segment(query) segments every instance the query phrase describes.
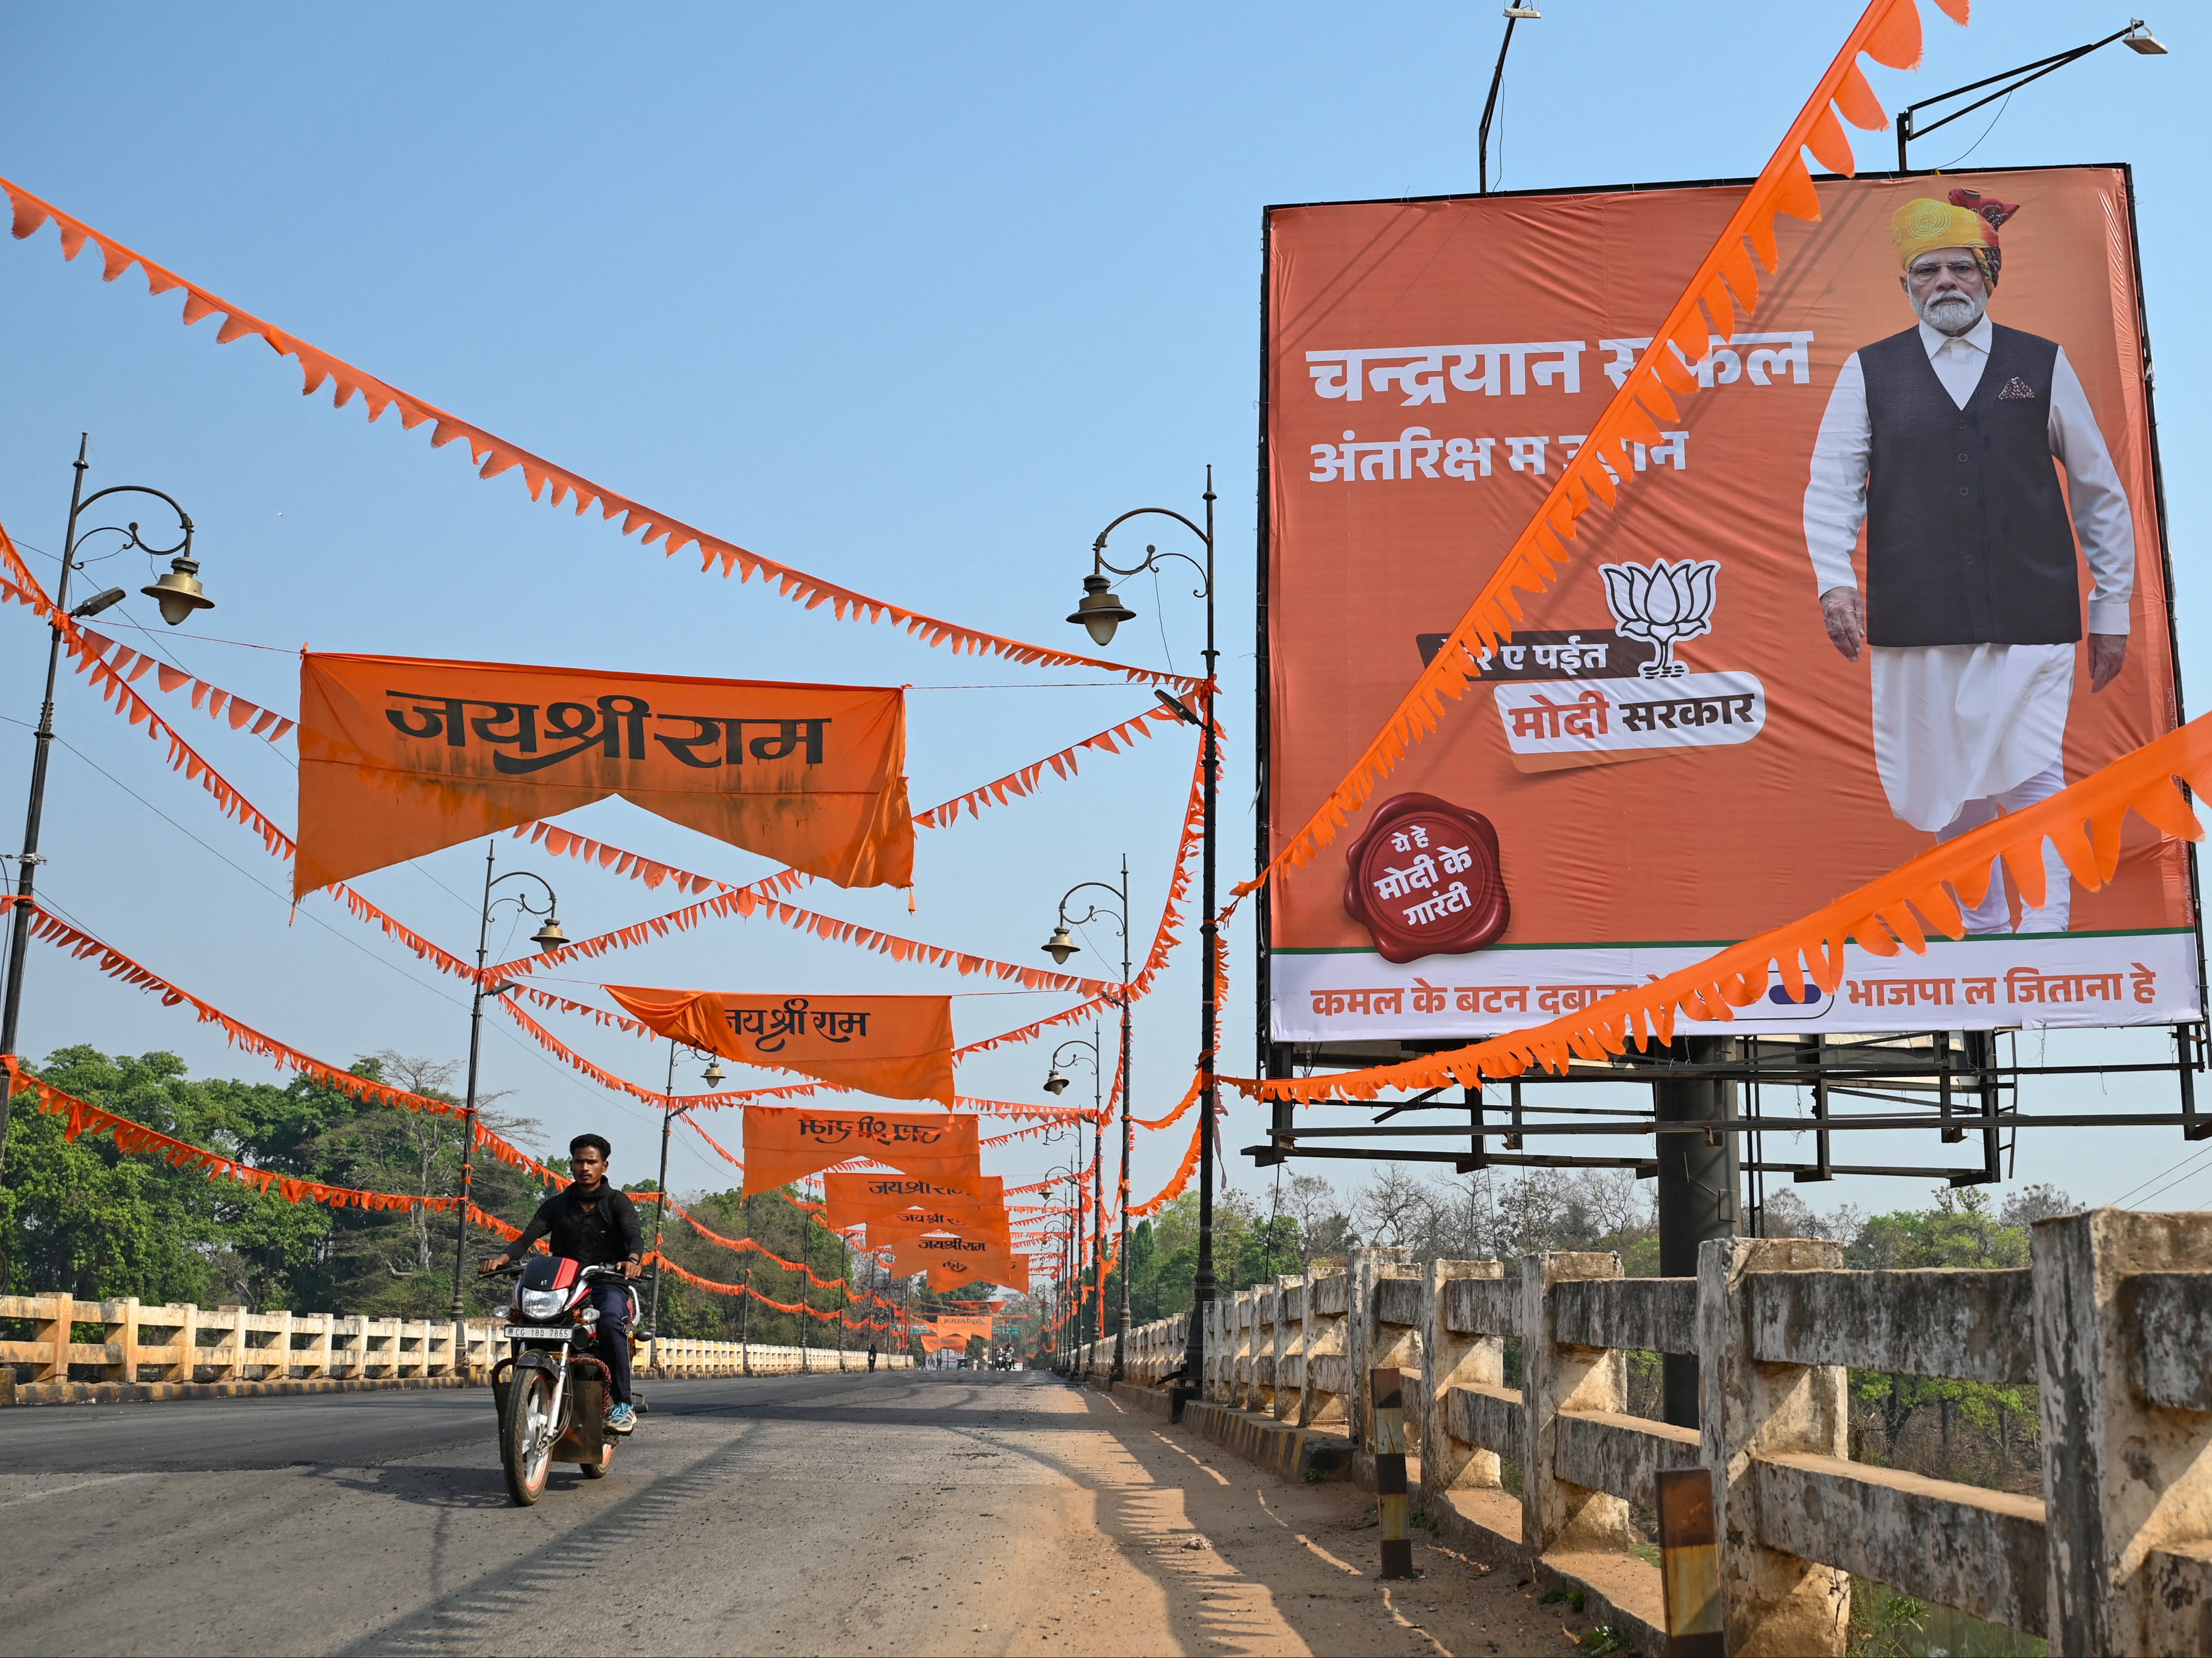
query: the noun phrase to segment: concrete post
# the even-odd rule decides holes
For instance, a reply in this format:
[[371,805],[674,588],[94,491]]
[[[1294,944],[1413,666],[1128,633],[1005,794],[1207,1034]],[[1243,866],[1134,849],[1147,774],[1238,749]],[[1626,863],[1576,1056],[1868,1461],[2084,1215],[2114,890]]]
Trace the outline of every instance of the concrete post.
[[1255,1409],[1259,1401],[1259,1376],[1255,1362],[1257,1333],[1260,1314],[1260,1293],[1255,1289],[1240,1292],[1234,1299],[1236,1330],[1233,1346],[1235,1375],[1232,1382],[1231,1402],[1240,1409]]
[[1501,1336],[1462,1335],[1446,1328],[1446,1284],[1457,1280],[1503,1278],[1505,1266],[1498,1260],[1436,1260],[1429,1263],[1424,1289],[1423,1363],[1425,1384],[1419,1448],[1422,1494],[1440,1509],[1453,1490],[1501,1485],[1499,1455],[1453,1439],[1445,1430],[1445,1391],[1453,1387],[1474,1384],[1504,1385],[1504,1344]]
[[74,1298],[64,1293],[51,1298],[47,1315],[35,1320],[33,1340],[44,1345],[44,1356],[34,1363],[33,1381],[36,1382],[67,1382],[72,1335]]
[[289,1380],[293,1361],[292,1343],[295,1328],[295,1314],[287,1309],[280,1314],[280,1327],[273,1339],[276,1360],[270,1380]]
[[1328,1393],[1322,1385],[1321,1374],[1328,1358],[1343,1357],[1346,1351],[1348,1319],[1341,1313],[1324,1310],[1346,1294],[1349,1280],[1345,1275],[1308,1279],[1304,1291],[1304,1332],[1305,1356],[1298,1426],[1312,1426],[1345,1420],[1346,1408],[1343,1396]]
[[1399,1362],[1382,1355],[1387,1351],[1395,1351],[1399,1344],[1385,1342],[1376,1313],[1376,1286],[1390,1267],[1410,1262],[1410,1248],[1387,1246],[1357,1248],[1350,1254],[1346,1327],[1349,1382],[1345,1399],[1346,1421],[1355,1452],[1372,1450],[1370,1431],[1372,1412],[1367,1377],[1376,1365]]
[[[1760,1540],[1753,1459],[1760,1455],[1809,1454],[1845,1458],[1849,1449],[1844,1367],[1757,1363],[1753,1360],[1746,1278],[1759,1272],[1839,1270],[1844,1265],[1842,1245],[1827,1241],[1735,1239],[1706,1241],[1698,1255],[1698,1325],[1702,1459],[1712,1475],[1714,1517],[1728,1652],[1736,1658],[1782,1655],[1841,1658],[1850,1611],[1848,1573],[1765,1546]],[[2053,1643],[2054,1650],[2086,1651]]]
[[1559,1548],[1626,1553],[1632,1539],[1627,1503],[1614,1497],[1559,1479],[1554,1472],[1559,1415],[1567,1409],[1620,1412],[1626,1400],[1626,1356],[1621,1351],[1563,1345],[1558,1341],[1551,1284],[1565,1280],[1622,1277],[1620,1257],[1613,1253],[1557,1252],[1522,1257],[1523,1402],[1526,1442],[1523,1478],[1523,1540],[1540,1552]]
[[2199,1273],[2212,1266],[2212,1216],[2129,1212],[2108,1208],[2036,1222],[2031,1232],[2050,1574],[2048,1638],[2053,1653],[2199,1653],[2212,1649],[2212,1634],[2200,1595],[2154,1593],[2155,1581],[2172,1561],[2153,1558],[2167,1550],[2200,1555],[2212,1531],[2212,1411],[2150,1403],[2152,1372],[2190,1375],[2191,1404],[2203,1401],[2202,1324],[2185,1317],[2139,1318],[2128,1278],[2140,1273]]
[[313,1316],[310,1345],[302,1356],[307,1374],[313,1378],[328,1377],[331,1372],[333,1315],[325,1313]]
[[178,1363],[164,1369],[162,1381],[190,1383],[197,1381],[198,1318],[199,1309],[195,1303],[174,1305],[170,1310],[175,1315],[176,1333],[173,1338],[179,1355]]
[[1302,1354],[1303,1316],[1305,1280],[1299,1276],[1279,1275],[1275,1278],[1276,1321],[1274,1329],[1273,1362],[1275,1380],[1270,1410],[1276,1420],[1287,1420],[1297,1412],[1301,1390],[1292,1386],[1292,1364]]
[[117,1351],[115,1363],[104,1367],[106,1380],[130,1383],[137,1382],[140,1341],[140,1301],[135,1297],[106,1304],[114,1309],[116,1316],[106,1318],[107,1307],[103,1309],[104,1340]]

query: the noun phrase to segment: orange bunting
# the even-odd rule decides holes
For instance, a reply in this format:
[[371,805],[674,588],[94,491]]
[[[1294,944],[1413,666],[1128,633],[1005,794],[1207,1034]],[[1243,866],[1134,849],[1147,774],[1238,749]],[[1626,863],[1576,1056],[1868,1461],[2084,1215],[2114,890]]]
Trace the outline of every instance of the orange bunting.
[[173,1167],[204,1169],[210,1179],[234,1180],[264,1193],[273,1192],[289,1203],[315,1202],[334,1207],[356,1207],[368,1211],[452,1212],[461,1200],[457,1198],[428,1198],[340,1187],[283,1175],[181,1141],[131,1119],[92,1105],[48,1084],[28,1072],[13,1054],[0,1054],[11,1098],[28,1090],[43,1114],[67,1116],[64,1136],[70,1143],[85,1134],[110,1133],[119,1151],[129,1155],[158,1151]]
[[957,822],[963,810],[972,817],[979,817],[983,809],[1031,794],[1047,769],[1064,780],[1077,774],[1079,753],[1086,750],[1116,755],[1129,746],[1135,738],[1152,736],[1153,724],[1172,727],[1182,723],[1178,716],[1158,704],[1119,724],[945,803],[915,818],[917,828],[945,828]]
[[1151,1199],[1143,1204],[1130,1206],[1127,1212],[1132,1220],[1147,1218],[1156,1213],[1183,1192],[1198,1164],[1200,1150],[1200,1137],[1205,1125],[1203,1117],[1194,1128],[1190,1144],[1179,1167],[1166,1186]]
[[526,665],[302,653],[296,894],[616,795],[669,820],[848,887],[910,884],[914,833],[906,794],[904,694],[896,689],[720,680]]
[[370,375],[175,274],[9,181],[0,179],[13,207],[13,235],[27,240],[50,220],[56,223],[65,258],[73,260],[88,242],[102,255],[105,281],[113,282],[135,264],[144,270],[151,295],[185,290],[182,319],[188,327],[215,313],[224,317],[218,343],[257,335],[275,351],[301,362],[306,395],[331,384],[336,408],[361,395],[372,421],[395,408],[405,430],[432,422],[434,448],[462,438],[486,480],[520,469],[533,501],[549,497],[555,507],[570,499],[579,517],[596,504],[605,519],[620,519],[623,535],[642,531],[643,545],[664,541],[667,556],[693,544],[701,550],[702,572],[716,565],[746,581],[756,576],[810,610],[826,604],[839,620],[888,621],[929,645],[1030,665],[1090,667],[1122,675],[1132,682],[1195,689],[1201,682],[1188,677],[1124,666],[963,627],[839,586],[706,533],[591,482]]
[[161,690],[172,693],[189,687],[191,705],[207,713],[210,719],[226,719],[233,730],[242,731],[252,726],[252,733],[272,744],[280,743],[294,728],[295,720],[259,706],[145,653],[122,646],[90,629],[82,629],[81,635],[95,656],[105,659],[109,668],[133,683],[153,670]]
[[[1863,52],[1891,68],[1911,68],[1921,58],[1921,28],[1916,0],[1872,0],[1836,57],[1652,337],[1655,343],[1625,375],[1615,393],[1443,644],[1345,777],[1251,881],[1238,884],[1230,909],[1285,865],[1304,865],[1328,847],[1409,750],[1437,726],[1448,698],[1456,701],[1481,677],[1477,661],[1510,637],[1522,612],[1515,592],[1541,592],[1572,556],[1565,544],[1595,501],[1610,504],[1639,475],[1628,459],[1633,446],[1656,440],[1660,422],[1677,419],[1674,398],[1698,391],[1699,382],[1671,345],[1693,362],[1708,355],[1711,337],[1736,333],[1735,307],[1751,317],[1759,301],[1757,264],[1773,273],[1781,261],[1774,227],[1778,215],[1816,222],[1820,208],[1802,152],[1808,149],[1830,172],[1855,175],[1853,153],[1831,106],[1854,125],[1880,128],[1887,119],[1855,61]],[[1966,22],[1969,0],[1935,0],[1958,23]]]
[[2212,788],[2212,715],[2206,714],[2035,804],[1936,847],[1806,917],[1719,951],[1701,962],[1544,1024],[1394,1066],[1305,1079],[1223,1078],[1248,1096],[1310,1101],[1328,1098],[1372,1099],[1384,1089],[1432,1087],[1517,1076],[1534,1067],[1562,1073],[1575,1057],[1595,1060],[1623,1053],[1629,1043],[1671,1042],[1677,1018],[1723,1023],[1765,996],[1774,975],[1794,1000],[1804,1000],[1808,981],[1832,994],[1844,981],[1849,942],[1877,957],[1925,953],[1927,936],[1963,937],[1961,903],[1974,904],[1987,892],[1995,860],[2002,859],[2027,908],[2041,905],[2045,895],[2045,843],[2055,847],[2075,880],[2093,891],[2112,878],[2118,866],[2123,823],[2130,811],[2166,835],[2194,841],[2205,834],[2183,788]]
[[[27,902],[33,914],[29,936],[65,948],[77,959],[94,961],[99,971],[129,986],[158,994],[166,1006],[189,1003],[200,1022],[220,1025],[232,1045],[365,1101],[436,1114],[461,1115],[462,1107],[418,1095],[335,1067],[266,1035],[178,987],[120,951],[47,913],[33,902]],[[0,894],[0,914],[27,902],[16,896]],[[507,1145],[479,1125],[480,1143],[489,1145]],[[529,1161],[518,1151],[513,1160]]]
[[872,996],[760,996],[608,985],[602,987],[618,1005],[663,1036],[752,1066],[797,1072],[836,1086],[896,1099],[935,1100],[951,1106],[954,1095],[951,998],[945,995]]

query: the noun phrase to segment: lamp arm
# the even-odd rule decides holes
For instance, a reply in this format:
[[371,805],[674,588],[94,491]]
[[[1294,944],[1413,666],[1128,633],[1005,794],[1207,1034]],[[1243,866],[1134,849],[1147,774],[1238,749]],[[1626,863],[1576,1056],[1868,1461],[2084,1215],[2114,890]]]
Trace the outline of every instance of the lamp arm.
[[[530,871],[518,870],[500,876],[488,884],[487,890],[508,879],[523,878],[537,881],[549,900],[547,910],[538,911],[524,895],[504,895],[498,902],[514,901],[527,914],[550,914],[557,911],[557,895],[544,878]],[[488,902],[487,911],[491,907]]]
[[194,530],[192,521],[180,504],[165,492],[148,486],[118,485],[101,489],[77,504],[71,523],[95,501],[109,495],[127,493],[143,494],[156,497],[168,505],[176,514],[184,531],[184,537],[175,547],[154,548],[139,537],[136,523],[130,525],[128,531],[133,543],[154,556],[165,556],[182,551],[189,552]]
[[[1899,115],[1907,139],[1923,137],[2002,97],[2007,97],[2028,84],[2130,34],[2136,24],[2094,42],[2013,69],[1910,106]],[[1911,118],[1919,111],[2014,76],[2021,76],[2019,79],[1923,128]]]

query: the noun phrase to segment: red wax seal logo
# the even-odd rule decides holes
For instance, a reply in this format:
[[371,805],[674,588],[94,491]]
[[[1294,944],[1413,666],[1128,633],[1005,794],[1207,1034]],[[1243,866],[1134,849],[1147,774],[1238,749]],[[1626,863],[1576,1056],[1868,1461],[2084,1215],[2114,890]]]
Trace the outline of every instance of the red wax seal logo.
[[1500,871],[1497,833],[1485,816],[1427,794],[1411,793],[1395,797],[1376,809],[1367,828],[1347,848],[1348,873],[1343,903],[1346,913],[1368,928],[1382,958],[1401,964],[1433,955],[1468,953],[1496,941],[1510,925],[1510,905]]

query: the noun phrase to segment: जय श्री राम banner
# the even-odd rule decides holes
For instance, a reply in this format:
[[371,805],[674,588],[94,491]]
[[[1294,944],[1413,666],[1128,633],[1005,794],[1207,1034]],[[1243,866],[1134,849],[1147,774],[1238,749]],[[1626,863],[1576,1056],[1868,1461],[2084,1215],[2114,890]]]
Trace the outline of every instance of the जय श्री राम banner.
[[650,812],[846,887],[910,884],[914,835],[905,778],[905,709],[899,689],[724,680],[524,665],[302,653],[296,896],[467,840],[619,795]]
[[937,1101],[949,1107],[954,1099],[951,998],[945,995],[749,995],[608,985],[602,987],[621,1007],[664,1036],[750,1065],[798,1072],[834,1084],[890,1098]]
[[826,1222],[834,1230],[900,1214],[922,1205],[950,1213],[1004,1213],[1003,1176],[981,1176],[967,1189],[937,1184],[929,1180],[890,1173],[830,1170],[823,1175]]

